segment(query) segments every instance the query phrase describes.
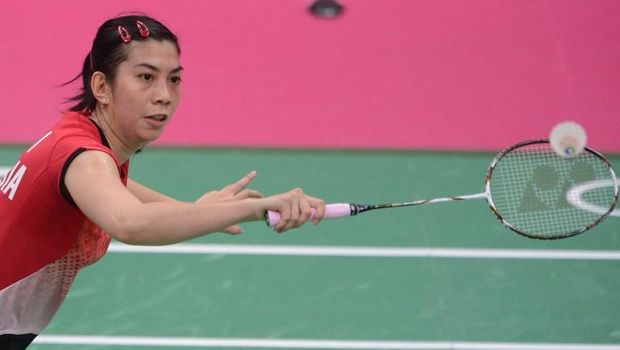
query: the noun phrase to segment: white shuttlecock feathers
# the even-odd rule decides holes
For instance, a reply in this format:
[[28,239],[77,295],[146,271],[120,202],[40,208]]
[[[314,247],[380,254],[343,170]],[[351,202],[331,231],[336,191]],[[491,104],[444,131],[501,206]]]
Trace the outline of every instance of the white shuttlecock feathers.
[[559,155],[566,158],[571,158],[580,154],[586,146],[587,140],[587,136],[585,131],[582,126],[575,122],[569,121],[565,122],[562,122],[556,125],[552,130],[549,138],[552,149]]

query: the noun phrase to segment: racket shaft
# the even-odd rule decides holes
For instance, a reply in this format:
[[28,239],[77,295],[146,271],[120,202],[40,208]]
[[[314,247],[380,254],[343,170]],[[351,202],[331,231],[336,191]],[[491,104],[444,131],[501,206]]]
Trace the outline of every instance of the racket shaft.
[[443,202],[456,201],[474,199],[486,199],[487,197],[486,193],[477,193],[479,194],[466,195],[447,197],[438,198],[421,200],[410,202],[399,203],[395,203],[390,207],[411,206],[429,204],[439,203]]
[[[344,203],[327,204],[325,208],[325,214],[323,219],[329,219],[353,216],[366,211],[376,209],[395,208],[399,207],[412,206],[444,202],[486,198],[486,193],[480,193],[476,194],[430,199],[421,200],[410,202],[396,203],[392,203],[376,205],[367,205]],[[266,220],[268,225],[272,227],[278,224],[281,218],[279,213],[274,211],[268,211],[266,214]],[[314,217],[316,211],[312,208],[312,217]]]

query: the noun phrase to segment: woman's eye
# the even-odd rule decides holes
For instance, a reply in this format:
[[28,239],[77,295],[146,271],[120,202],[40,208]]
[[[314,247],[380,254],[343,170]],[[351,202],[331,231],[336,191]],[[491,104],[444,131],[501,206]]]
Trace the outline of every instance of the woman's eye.
[[139,78],[145,81],[151,81],[153,79],[153,75],[148,73],[144,73],[146,74],[142,74],[138,77],[141,77]]
[[182,79],[180,78],[182,77],[171,77],[170,80],[172,84],[176,85],[180,84]]

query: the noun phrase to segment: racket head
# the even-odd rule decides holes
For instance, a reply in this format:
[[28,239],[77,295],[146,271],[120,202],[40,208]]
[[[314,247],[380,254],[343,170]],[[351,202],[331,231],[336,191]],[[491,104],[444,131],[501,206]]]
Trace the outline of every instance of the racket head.
[[566,238],[580,234],[594,227],[607,218],[614,209],[618,200],[618,183],[611,163],[601,154],[587,147],[578,155],[572,158],[564,158],[553,151],[548,140],[542,139],[521,142],[510,147],[498,154],[488,168],[485,184],[485,190],[490,208],[500,222],[513,231],[528,238],[547,240]]

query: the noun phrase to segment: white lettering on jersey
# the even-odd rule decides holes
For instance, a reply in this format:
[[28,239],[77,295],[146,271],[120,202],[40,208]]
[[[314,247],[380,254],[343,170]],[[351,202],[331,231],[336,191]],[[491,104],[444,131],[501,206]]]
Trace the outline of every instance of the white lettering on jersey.
[[20,164],[19,160],[15,166],[4,179],[0,185],[0,190],[5,195],[8,191],[8,196],[9,200],[13,200],[13,199],[21,181],[27,169],[27,168],[24,164]]
[[[5,169],[0,168],[0,191],[6,195],[8,191],[8,196],[9,200],[13,200],[13,199],[21,181],[27,169],[27,167],[22,163],[20,167],[20,161],[7,173]],[[49,131],[29,148],[26,152],[27,153],[31,151],[43,141],[52,134],[52,131]]]
[[17,168],[18,164],[19,166],[20,161],[18,161],[18,163],[7,172],[4,177],[1,183],[0,184],[0,191],[8,182],[9,178],[11,178],[13,173]]

